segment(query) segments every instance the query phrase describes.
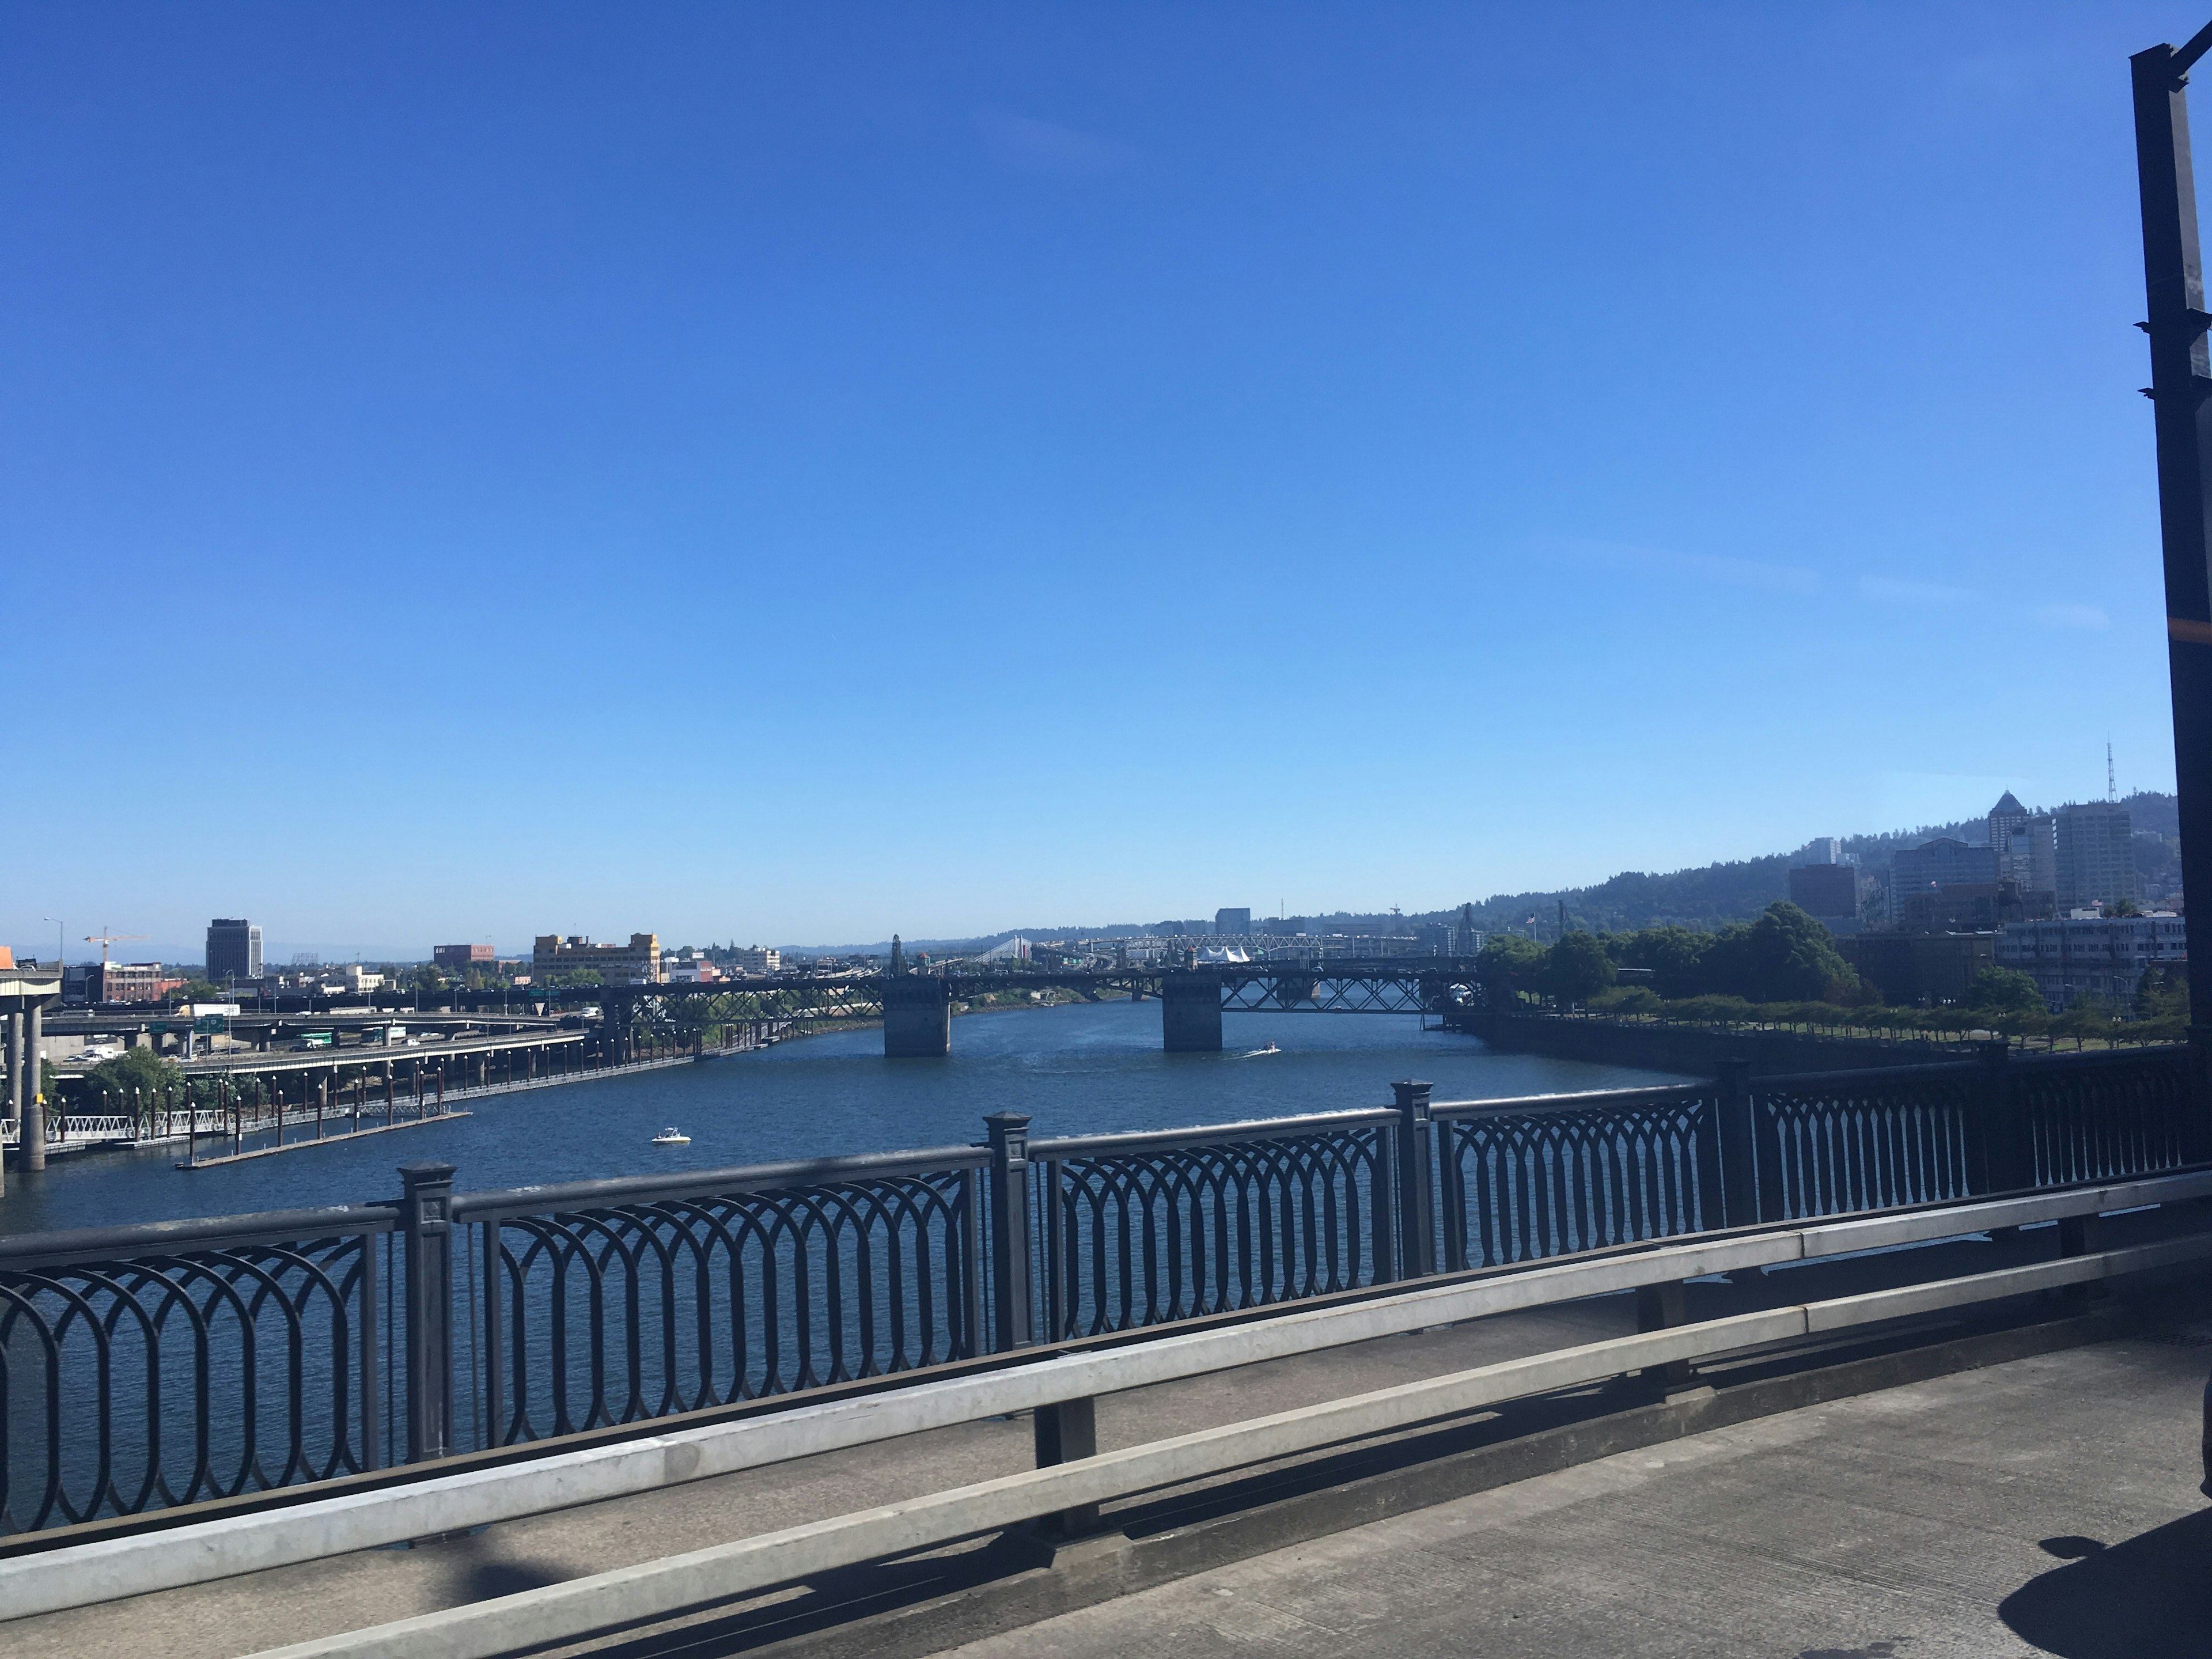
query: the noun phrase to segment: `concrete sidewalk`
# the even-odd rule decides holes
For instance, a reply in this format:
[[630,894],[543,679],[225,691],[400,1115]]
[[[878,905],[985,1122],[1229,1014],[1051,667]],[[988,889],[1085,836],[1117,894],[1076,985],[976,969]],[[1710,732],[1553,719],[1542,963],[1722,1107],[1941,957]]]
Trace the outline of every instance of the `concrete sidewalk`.
[[2197,1492],[2199,1406],[2212,1347],[2124,1339],[1793,1411],[1484,1492],[1202,1573],[949,1650],[965,1659],[1202,1659],[1208,1655],[1355,1653],[1638,1659],[2007,1659],[2041,1652],[2077,1659],[2181,1659],[2212,1653],[2212,1510]]

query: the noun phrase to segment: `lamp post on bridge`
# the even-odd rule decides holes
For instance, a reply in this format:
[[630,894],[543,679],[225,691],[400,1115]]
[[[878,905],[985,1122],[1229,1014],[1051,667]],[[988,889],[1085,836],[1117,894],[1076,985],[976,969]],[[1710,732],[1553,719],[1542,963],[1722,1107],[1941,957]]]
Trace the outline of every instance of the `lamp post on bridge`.
[[[2163,43],[2130,58],[2148,307],[2143,328],[2149,339],[2158,477],[2184,890],[2212,916],[2212,351],[2208,351],[2208,327],[2187,120],[2186,72],[2212,48],[2212,23],[2178,50]],[[2207,937],[2189,955],[2191,1055],[2199,1101],[2194,1158],[2212,1149],[2212,941]]]

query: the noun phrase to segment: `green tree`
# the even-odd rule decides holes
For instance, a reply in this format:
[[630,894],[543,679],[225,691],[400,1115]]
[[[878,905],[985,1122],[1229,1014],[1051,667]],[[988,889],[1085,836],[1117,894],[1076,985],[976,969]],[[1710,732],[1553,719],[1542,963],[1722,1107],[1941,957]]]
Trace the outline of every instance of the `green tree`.
[[2134,901],[2124,898],[2105,904],[2101,913],[2106,918],[2112,919],[2142,916],[2142,913],[2140,908]]
[[2035,1013],[2045,1011],[2044,999],[2032,976],[2015,969],[1993,966],[1979,970],[1970,987],[1966,1000],[1969,1007],[1993,1015]]
[[1575,931],[1566,933],[1545,953],[1538,977],[1539,988],[1560,1002],[1584,1002],[1613,984],[1616,978],[1614,964],[1598,939],[1589,932]]
[[83,1075],[80,1097],[90,1109],[121,1113],[153,1106],[163,1092],[174,1087],[183,1075],[179,1067],[147,1048],[131,1048],[111,1060],[98,1063]]
[[1705,963],[1716,936],[1674,925],[1645,929],[1608,941],[1610,951],[1621,965],[1650,969],[1653,974],[1653,988],[1660,997],[1673,1000],[1700,995],[1709,989]]
[[1531,940],[1516,934],[1495,934],[1486,940],[1477,959],[1477,975],[1492,1006],[1510,1006],[1521,989],[1533,988],[1546,953]]
[[2133,1013],[2137,1019],[2179,1019],[2185,1026],[2191,1011],[2186,973],[2177,968],[2154,966],[2147,969],[2138,985],[2133,1001]]
[[1756,1002],[1814,1000],[1832,997],[1840,1001],[1856,988],[1856,975],[1834,949],[1832,936],[1820,922],[1794,903],[1777,900],[1734,943],[1729,964],[1741,977],[1737,984],[1723,987]]

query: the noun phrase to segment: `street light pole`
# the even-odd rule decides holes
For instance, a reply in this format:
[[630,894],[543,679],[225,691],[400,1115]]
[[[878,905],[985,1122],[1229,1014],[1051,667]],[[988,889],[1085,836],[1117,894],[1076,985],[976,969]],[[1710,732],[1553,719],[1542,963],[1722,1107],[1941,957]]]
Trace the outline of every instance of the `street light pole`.
[[[2130,59],[2141,203],[2148,310],[2142,326],[2149,340],[2161,531],[2184,890],[2209,918],[2202,934],[2212,934],[2212,369],[2191,155],[2185,88],[2188,70],[2212,47],[2212,23],[2178,50],[2161,43]],[[2189,960],[2191,1049],[2199,1093],[2199,1136],[2212,1135],[2212,937],[2201,937]]]

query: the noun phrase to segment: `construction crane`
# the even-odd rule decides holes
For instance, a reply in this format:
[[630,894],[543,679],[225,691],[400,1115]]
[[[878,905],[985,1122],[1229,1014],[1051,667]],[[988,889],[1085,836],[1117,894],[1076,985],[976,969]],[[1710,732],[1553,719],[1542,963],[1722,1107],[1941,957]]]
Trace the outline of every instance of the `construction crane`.
[[102,933],[99,935],[85,936],[84,942],[100,944],[102,950],[101,961],[104,969],[108,963],[108,948],[111,943],[144,939],[147,936],[141,935],[115,935],[106,931],[104,924]]

